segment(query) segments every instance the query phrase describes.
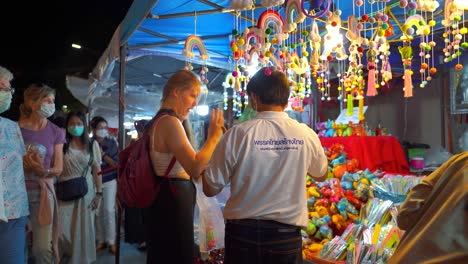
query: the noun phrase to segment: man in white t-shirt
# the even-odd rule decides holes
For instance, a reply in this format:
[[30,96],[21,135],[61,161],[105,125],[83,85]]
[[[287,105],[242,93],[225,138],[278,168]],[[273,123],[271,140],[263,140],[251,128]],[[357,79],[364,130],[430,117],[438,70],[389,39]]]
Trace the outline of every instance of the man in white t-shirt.
[[218,144],[205,171],[203,179],[203,191],[208,196],[213,196],[220,192],[227,184],[231,184],[231,195],[226,204],[224,215],[226,220],[225,245],[225,263],[264,263],[302,263],[301,245],[302,245],[300,229],[306,227],[308,221],[306,201],[306,173],[320,182],[327,178],[327,160],[317,135],[311,128],[292,119],[284,111],[288,103],[290,85],[285,74],[270,68],[262,68],[248,83],[247,89],[251,106],[259,113],[251,120],[242,123],[227,131]]

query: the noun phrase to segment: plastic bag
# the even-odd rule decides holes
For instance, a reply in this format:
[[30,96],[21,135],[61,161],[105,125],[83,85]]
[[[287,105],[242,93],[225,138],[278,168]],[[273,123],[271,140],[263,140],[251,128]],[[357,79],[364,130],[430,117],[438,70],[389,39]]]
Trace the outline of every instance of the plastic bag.
[[436,146],[438,147],[432,148],[424,155],[425,166],[426,168],[431,167],[438,167],[449,159],[451,158],[452,154],[442,147],[440,146]]
[[197,193],[196,201],[198,208],[199,219],[198,228],[199,234],[198,232],[199,245],[201,253],[207,253],[214,249],[224,248],[224,242],[225,228],[223,215],[219,204],[215,197],[208,197],[203,193],[202,182],[200,178],[199,180],[195,182]]

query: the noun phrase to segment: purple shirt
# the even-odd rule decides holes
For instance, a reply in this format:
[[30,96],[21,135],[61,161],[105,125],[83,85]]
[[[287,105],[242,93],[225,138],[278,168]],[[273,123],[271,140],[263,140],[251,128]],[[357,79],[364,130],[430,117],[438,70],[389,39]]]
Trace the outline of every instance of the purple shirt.
[[[41,130],[30,130],[25,128],[21,128],[21,131],[26,149],[27,151],[32,149],[40,153],[43,160],[43,165],[45,169],[51,168],[55,145],[60,144],[64,144],[66,141],[64,132],[57,126],[48,120],[45,128]],[[32,173],[25,175],[26,181],[26,186],[28,190],[39,189],[38,177]]]
[[21,132],[23,136],[24,143],[27,150],[32,147],[37,149],[42,155],[44,159],[43,161],[43,165],[45,169],[51,168],[52,158],[54,153],[54,149],[55,145],[60,144],[64,144],[66,141],[64,132],[57,126],[48,120],[45,128],[41,130],[32,130],[21,128]]

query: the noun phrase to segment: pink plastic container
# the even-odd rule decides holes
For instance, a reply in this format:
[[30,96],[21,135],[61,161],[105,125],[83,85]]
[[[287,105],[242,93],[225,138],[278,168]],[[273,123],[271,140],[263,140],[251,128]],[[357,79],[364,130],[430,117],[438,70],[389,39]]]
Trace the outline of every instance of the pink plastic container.
[[411,158],[410,162],[410,166],[415,169],[423,169],[424,167],[424,158],[422,157],[414,157],[412,158]]

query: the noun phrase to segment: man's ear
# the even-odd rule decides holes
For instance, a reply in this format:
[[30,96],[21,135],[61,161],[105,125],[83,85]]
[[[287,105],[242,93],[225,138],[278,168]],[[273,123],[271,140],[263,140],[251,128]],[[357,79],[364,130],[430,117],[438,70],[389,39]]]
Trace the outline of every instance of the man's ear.
[[175,88],[175,90],[174,88],[172,92],[173,96],[178,97],[180,90],[178,88]]

